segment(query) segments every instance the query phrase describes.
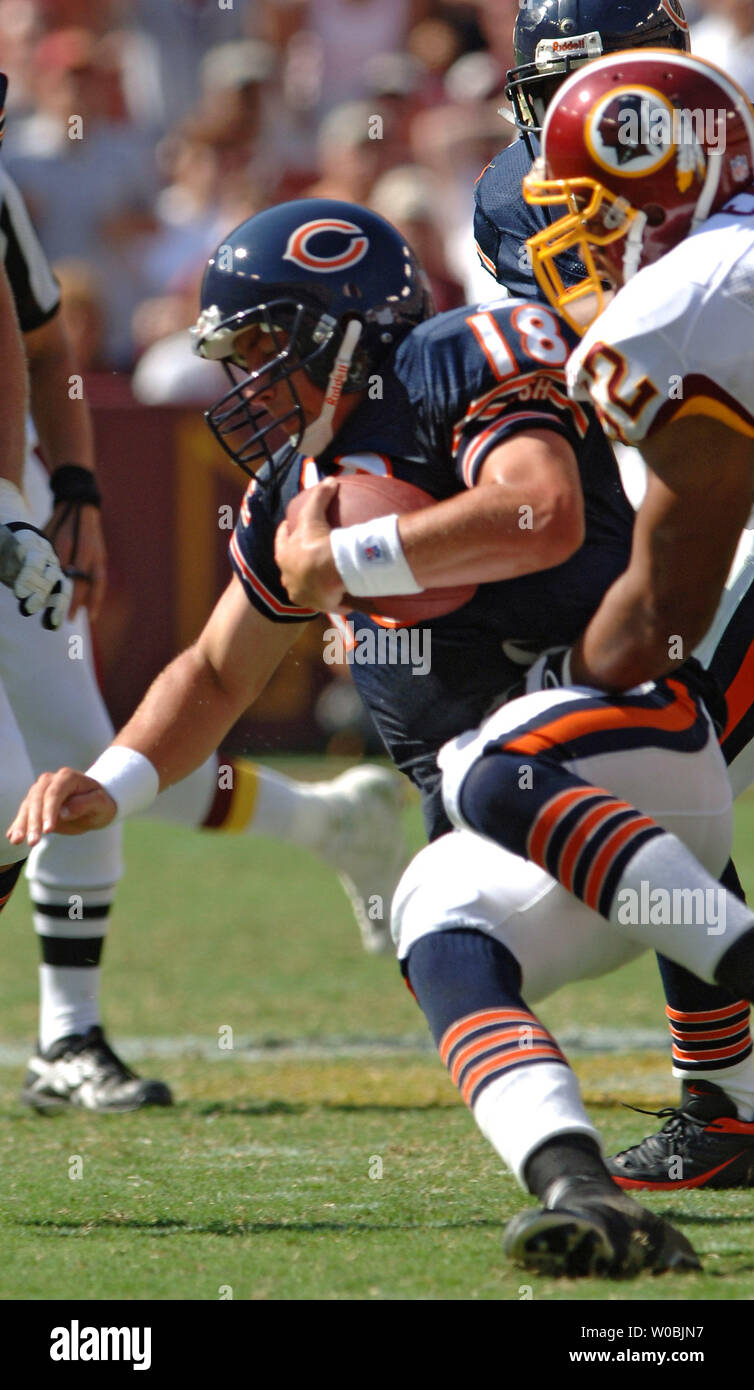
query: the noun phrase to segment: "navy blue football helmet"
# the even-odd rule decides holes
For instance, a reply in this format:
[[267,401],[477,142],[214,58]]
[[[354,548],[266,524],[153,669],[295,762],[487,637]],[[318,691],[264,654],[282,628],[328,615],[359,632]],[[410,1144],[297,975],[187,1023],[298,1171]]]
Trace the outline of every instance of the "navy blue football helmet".
[[605,54],[643,47],[665,47],[689,51],[688,25],[680,0],[521,0],[513,36],[516,65],[507,75],[506,96],[513,106],[517,125],[524,135],[540,135],[546,109],[564,78],[581,64]]
[[[332,416],[340,396],[362,390],[408,332],[434,311],[424,272],[403,237],[386,220],[358,205],[314,197],[285,203],[261,212],[240,225],[221,244],[207,264],[201,291],[201,313],[191,332],[196,353],[222,363],[233,386],[205,415],[209,426],[230,457],[251,477],[265,460],[277,477],[297,453],[318,454],[330,443]],[[256,325],[272,347],[264,363],[251,373],[236,353],[237,338]],[[306,421],[296,383],[300,372],[324,393],[322,412],[316,421]],[[286,384],[285,410],[272,416],[260,399],[280,381]]]

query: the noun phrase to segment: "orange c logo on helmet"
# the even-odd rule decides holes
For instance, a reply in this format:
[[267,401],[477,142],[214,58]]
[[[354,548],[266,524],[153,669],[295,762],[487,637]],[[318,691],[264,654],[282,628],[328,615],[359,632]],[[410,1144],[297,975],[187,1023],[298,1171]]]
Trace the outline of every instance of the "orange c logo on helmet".
[[689,26],[679,0],[661,0],[661,7],[681,30],[688,33]]
[[[283,258],[305,269],[319,273],[331,273],[354,265],[361,260],[368,250],[369,240],[360,227],[350,221],[323,218],[311,221],[297,228],[289,238]],[[334,255],[327,256],[319,255],[309,248],[309,243],[321,233],[339,233],[348,239],[344,250]]]

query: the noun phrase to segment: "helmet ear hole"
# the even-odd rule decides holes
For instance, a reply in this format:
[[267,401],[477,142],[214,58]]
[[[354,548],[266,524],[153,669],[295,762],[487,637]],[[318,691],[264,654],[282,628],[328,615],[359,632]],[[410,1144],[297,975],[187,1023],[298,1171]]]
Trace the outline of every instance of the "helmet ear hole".
[[656,204],[647,204],[642,209],[647,221],[647,225],[654,228],[661,226],[667,220],[667,215],[664,209],[660,206]]

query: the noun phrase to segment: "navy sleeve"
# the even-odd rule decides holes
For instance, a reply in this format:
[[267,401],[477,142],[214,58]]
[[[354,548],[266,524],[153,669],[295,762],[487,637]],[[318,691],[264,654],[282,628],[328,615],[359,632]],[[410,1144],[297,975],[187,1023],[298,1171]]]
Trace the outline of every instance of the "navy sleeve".
[[263,616],[276,623],[298,623],[310,620],[318,615],[316,611],[298,607],[292,603],[281,582],[280,573],[274,559],[274,540],[277,527],[284,514],[282,507],[273,504],[269,490],[258,487],[253,480],[244,496],[238,521],[229,548],[231,566],[238,577],[250,602]]
[[[574,409],[563,391],[562,401],[548,400],[527,401],[514,398],[494,398],[481,410],[469,413],[466,419],[458,423],[454,432],[454,456],[459,479],[468,489],[475,486],[483,462],[492,450],[517,433],[528,430],[547,429],[562,434],[576,451],[586,432],[587,418],[581,408]],[[553,382],[553,393],[557,390]]]
[[[527,239],[544,228],[548,222],[547,209],[528,205],[523,198],[521,183],[532,165],[525,141],[519,138],[505,149],[489,165],[475,185],[475,210],[474,225],[477,248],[481,263],[490,274],[514,296],[530,299],[544,299],[543,295],[534,277],[526,243]],[[557,263],[565,283],[571,285],[584,278],[586,270],[576,257],[562,256]],[[551,215],[554,221],[559,212],[556,207]]]

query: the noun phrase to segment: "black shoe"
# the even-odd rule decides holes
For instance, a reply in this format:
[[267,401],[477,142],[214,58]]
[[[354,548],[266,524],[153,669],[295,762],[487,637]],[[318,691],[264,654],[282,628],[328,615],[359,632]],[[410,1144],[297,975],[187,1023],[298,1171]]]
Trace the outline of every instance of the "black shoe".
[[743,1122],[738,1119],[736,1105],[720,1087],[708,1081],[683,1082],[681,1107],[645,1112],[667,1120],[661,1130],[607,1161],[607,1166],[615,1182],[623,1189],[650,1189],[664,1191],[682,1188],[742,1188],[754,1186],[754,1122]]
[[548,1277],[630,1277],[644,1270],[657,1273],[701,1268],[700,1262],[688,1240],[668,1223],[617,1192],[613,1195],[603,1183],[590,1178],[558,1178],[549,1188],[546,1207],[519,1213],[506,1227],[503,1250],[515,1263]]
[[148,1106],[168,1106],[172,1104],[172,1093],[164,1082],[140,1078],[120,1060],[106,1041],[102,1028],[98,1025],[91,1027],[85,1035],[75,1035],[59,1040],[46,1053],[38,1052],[31,1058],[20,1099],[37,1110],[48,1111],[73,1106],[104,1113],[129,1111]]

